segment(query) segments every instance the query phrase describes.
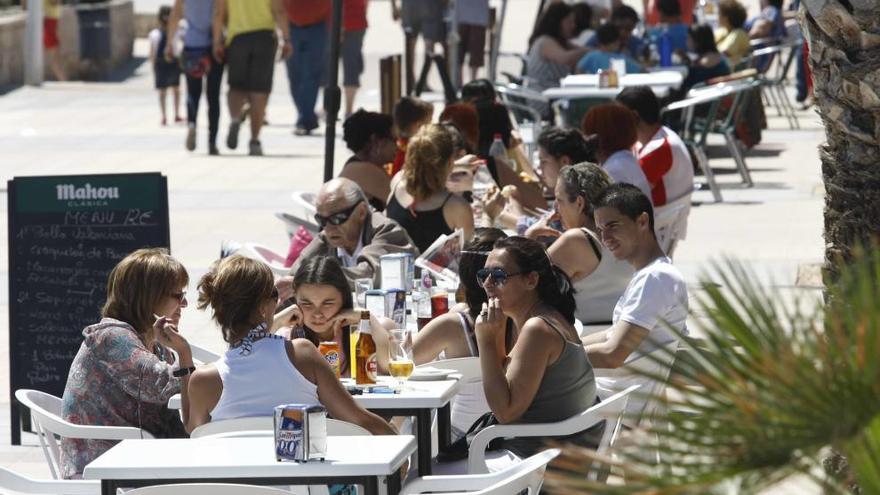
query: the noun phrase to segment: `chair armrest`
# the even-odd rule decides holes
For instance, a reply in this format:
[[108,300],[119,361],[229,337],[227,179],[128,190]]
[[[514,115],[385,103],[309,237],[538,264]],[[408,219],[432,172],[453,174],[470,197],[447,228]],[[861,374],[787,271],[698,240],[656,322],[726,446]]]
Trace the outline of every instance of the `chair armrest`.
[[153,439],[153,435],[146,431],[135,427],[109,426],[78,425],[66,424],[59,424],[53,427],[55,433],[62,437],[69,438],[104,440],[145,439]]
[[444,475],[417,477],[408,482],[402,489],[402,494],[418,494],[428,492],[476,491],[486,488],[502,480],[505,475],[501,473],[487,473],[489,474],[466,475]]

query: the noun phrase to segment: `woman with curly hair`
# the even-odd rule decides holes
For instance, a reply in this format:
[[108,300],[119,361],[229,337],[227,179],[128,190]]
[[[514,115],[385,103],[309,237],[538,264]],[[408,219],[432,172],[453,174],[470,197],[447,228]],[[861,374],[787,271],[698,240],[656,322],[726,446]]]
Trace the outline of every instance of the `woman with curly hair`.
[[345,164],[339,176],[356,182],[364,191],[372,208],[377,211],[384,211],[390,190],[390,178],[385,170],[385,166],[393,161],[397,149],[393,132],[393,121],[390,116],[361,109],[349,117],[343,124],[343,138],[349,149],[355,153]]
[[420,251],[425,251],[441,234],[448,234],[459,228],[463,230],[466,241],[472,237],[474,228],[473,212],[469,204],[462,198],[448,191],[446,185],[453,161],[454,145],[449,132],[442,125],[432,124],[424,127],[409,141],[404,167],[391,181],[391,191],[387,205],[387,216],[396,221],[406,230]]

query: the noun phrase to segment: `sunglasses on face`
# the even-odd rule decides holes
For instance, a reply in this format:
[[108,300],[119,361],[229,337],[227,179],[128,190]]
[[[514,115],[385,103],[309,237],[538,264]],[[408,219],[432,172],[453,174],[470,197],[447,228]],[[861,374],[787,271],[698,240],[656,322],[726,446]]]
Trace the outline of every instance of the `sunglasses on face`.
[[178,302],[182,304],[186,298],[186,291],[180,291],[182,292],[177,292],[169,294],[170,297],[174,298],[179,301]]
[[328,224],[338,226],[348,221],[356,208],[358,207],[362,200],[360,200],[347,209],[327,216],[323,216],[316,213],[314,216],[319,227],[323,228]]
[[490,276],[496,286],[503,286],[507,281],[511,277],[517,276],[522,274],[521,272],[513,273],[509,273],[501,268],[483,268],[476,271],[477,282],[482,286],[485,284]]

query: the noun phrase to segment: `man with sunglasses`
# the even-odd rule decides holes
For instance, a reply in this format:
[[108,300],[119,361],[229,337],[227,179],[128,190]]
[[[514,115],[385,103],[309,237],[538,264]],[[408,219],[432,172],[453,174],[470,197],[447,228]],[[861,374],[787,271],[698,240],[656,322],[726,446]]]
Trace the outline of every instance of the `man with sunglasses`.
[[[303,251],[291,269],[291,276],[308,259],[315,256],[337,256],[351,284],[358,278],[372,278],[374,286],[378,287],[380,279],[379,267],[381,255],[396,253],[409,253],[417,257],[418,250],[404,229],[381,213],[371,210],[363,190],[353,181],[343,178],[336,178],[324,184],[317,194],[315,219],[322,230]],[[292,294],[292,276],[280,279],[278,286],[284,300]]]

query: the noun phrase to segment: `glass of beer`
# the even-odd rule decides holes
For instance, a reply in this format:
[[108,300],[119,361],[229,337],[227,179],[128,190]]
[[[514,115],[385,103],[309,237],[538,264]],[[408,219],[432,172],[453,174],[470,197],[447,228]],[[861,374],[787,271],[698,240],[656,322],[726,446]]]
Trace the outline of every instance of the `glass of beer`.
[[390,375],[398,380],[399,389],[403,390],[406,381],[412,375],[414,368],[414,364],[412,354],[412,344],[411,333],[406,329],[396,329],[390,331],[391,336],[390,347],[390,356],[389,371]]

